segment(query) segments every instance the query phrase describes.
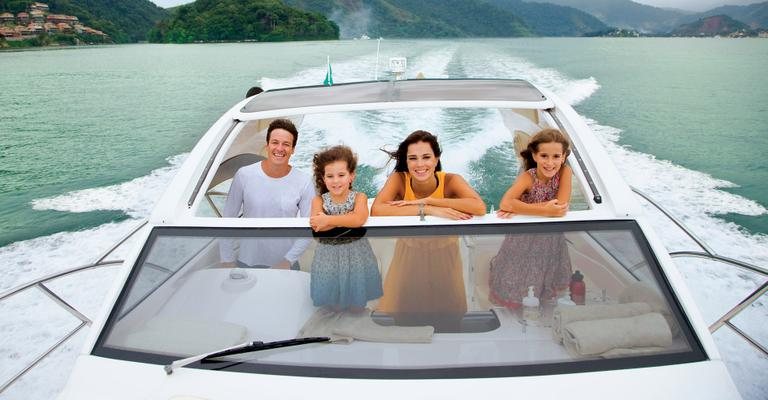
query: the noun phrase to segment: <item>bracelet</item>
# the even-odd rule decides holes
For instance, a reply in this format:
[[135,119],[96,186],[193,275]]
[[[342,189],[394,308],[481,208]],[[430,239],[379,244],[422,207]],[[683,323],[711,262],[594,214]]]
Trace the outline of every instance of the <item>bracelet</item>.
[[425,219],[425,204],[423,203],[419,203],[418,206],[418,216],[419,216],[421,221],[424,221]]

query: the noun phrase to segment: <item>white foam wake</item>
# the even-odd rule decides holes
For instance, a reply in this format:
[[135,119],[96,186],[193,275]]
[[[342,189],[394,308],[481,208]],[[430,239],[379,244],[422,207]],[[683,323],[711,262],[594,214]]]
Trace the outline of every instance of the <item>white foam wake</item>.
[[104,187],[92,188],[75,191],[49,198],[37,199],[32,201],[32,207],[36,210],[52,210],[77,213],[101,210],[117,210],[122,211],[134,218],[142,218],[148,216],[154,206],[156,199],[160,196],[187,156],[187,153],[167,158],[170,165],[152,171],[147,175],[119,184]]

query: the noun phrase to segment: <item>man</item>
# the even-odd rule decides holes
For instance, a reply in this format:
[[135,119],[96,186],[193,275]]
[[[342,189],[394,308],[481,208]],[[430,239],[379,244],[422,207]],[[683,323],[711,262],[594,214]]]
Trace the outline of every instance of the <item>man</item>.
[[[223,217],[233,218],[240,216],[241,209],[243,218],[309,217],[312,199],[315,195],[314,185],[310,176],[292,167],[289,162],[294,152],[298,137],[298,131],[292,122],[286,119],[278,119],[271,122],[267,130],[266,141],[267,159],[239,169],[233,179],[223,211]],[[272,238],[249,239],[240,239],[240,248],[236,258],[231,241],[222,241],[220,248],[222,265],[229,267],[234,266],[264,268],[298,269],[298,259],[310,243],[310,239]]]

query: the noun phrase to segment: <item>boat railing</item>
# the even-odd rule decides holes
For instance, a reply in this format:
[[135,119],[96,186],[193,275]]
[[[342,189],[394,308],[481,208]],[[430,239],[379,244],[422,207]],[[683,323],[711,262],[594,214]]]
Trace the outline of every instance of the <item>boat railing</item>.
[[123,260],[106,260],[106,258],[122,245],[139,230],[146,225],[147,221],[143,220],[119,241],[102,254],[92,263],[68,269],[47,275],[8,290],[0,295],[0,303],[18,294],[35,288],[41,291],[60,307],[81,322],[61,338],[36,357],[19,371],[0,385],[0,394],[36,366],[44,359],[65,343],[83,328],[92,324],[92,320],[77,309],[52,290],[47,284],[57,279],[85,271],[100,268],[114,266],[123,264]]
[[[763,277],[768,278],[768,269],[763,268],[747,262],[723,256],[718,254],[669,211],[657,203],[650,196],[632,186],[633,191],[662,213],[704,251],[673,251],[669,253],[672,258],[700,258],[714,261],[757,274]],[[714,333],[726,325],[744,340],[766,356],[768,356],[768,349],[747,333],[735,325],[732,320],[768,291],[768,279],[709,326],[709,332]]]

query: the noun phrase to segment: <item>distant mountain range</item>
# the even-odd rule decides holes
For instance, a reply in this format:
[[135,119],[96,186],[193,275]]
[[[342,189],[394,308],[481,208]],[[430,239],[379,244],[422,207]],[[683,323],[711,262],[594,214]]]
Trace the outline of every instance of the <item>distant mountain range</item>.
[[[623,29],[652,34],[681,34],[690,30],[689,25],[708,17],[724,15],[753,29],[768,29],[768,1],[745,6],[724,6],[702,13],[692,13],[643,5],[630,0],[540,0],[536,1],[514,0],[200,0],[166,10],[158,7],[148,0],[48,0],[51,12],[77,16],[84,23],[106,33],[116,42],[134,42],[148,39],[148,32],[152,41],[173,42],[235,40],[296,40],[350,38],[361,36],[415,38],[468,37],[581,36],[592,36]],[[0,11],[20,12],[25,10],[31,0],[0,0]],[[740,26],[723,18],[725,28]]]
[[682,25],[671,32],[671,36],[682,36],[686,37],[695,36],[702,37],[723,36],[727,36],[740,31],[750,31],[749,26],[726,15],[717,15],[700,19],[691,23]]
[[717,15],[726,15],[732,18],[748,25],[751,29],[768,28],[768,1],[761,3],[757,3],[745,6],[727,6],[719,7],[696,15],[700,18]]
[[482,0],[283,0],[287,5],[320,13],[339,24],[342,39],[366,35],[372,37],[401,37],[424,38],[459,37],[505,37],[532,36],[536,33],[525,24],[520,17],[511,12],[490,6]]
[[641,4],[628,0],[540,0],[553,4],[572,7],[586,12],[596,17],[606,24],[614,27],[632,29],[645,33],[670,33],[682,25],[691,23],[703,18],[718,15],[726,15],[738,21],[747,24],[751,29],[768,28],[768,1],[744,6],[728,6],[720,7],[701,13],[690,13],[679,10],[660,8]]

